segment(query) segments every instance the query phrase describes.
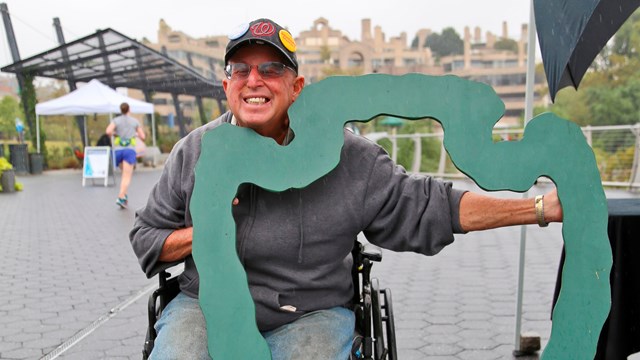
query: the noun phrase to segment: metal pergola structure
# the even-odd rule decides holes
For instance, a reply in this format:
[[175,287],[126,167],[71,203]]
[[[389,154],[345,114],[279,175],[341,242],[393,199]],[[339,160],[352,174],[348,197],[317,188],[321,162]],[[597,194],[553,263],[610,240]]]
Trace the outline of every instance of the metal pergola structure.
[[1,68],[2,72],[30,74],[36,76],[81,82],[87,82],[94,78],[112,87],[124,87],[157,92],[162,92],[224,99],[221,83],[206,78],[193,70],[150,48],[112,29],[108,28],[95,33]]
[[14,73],[20,76],[27,75],[65,80],[72,84],[96,79],[113,88],[121,87],[139,89],[144,93],[146,101],[151,102],[153,93],[168,93],[173,96],[181,132],[184,132],[179,105],[176,100],[179,95],[195,96],[200,109],[200,117],[205,118],[201,98],[214,98],[222,111],[222,101],[225,97],[221,82],[214,79],[207,78],[190,68],[149,47],[110,28],[107,28],[73,41],[1,68],[2,72]]

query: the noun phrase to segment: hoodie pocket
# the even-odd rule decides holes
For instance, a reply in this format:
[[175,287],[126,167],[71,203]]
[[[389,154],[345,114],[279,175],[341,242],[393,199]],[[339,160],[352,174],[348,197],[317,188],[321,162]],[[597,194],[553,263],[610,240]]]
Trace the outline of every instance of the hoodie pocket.
[[304,314],[306,311],[300,308],[299,304],[295,301],[293,297],[285,295],[271,289],[263,287],[258,288],[254,287],[251,291],[255,303],[257,307],[264,307],[272,311],[296,314]]

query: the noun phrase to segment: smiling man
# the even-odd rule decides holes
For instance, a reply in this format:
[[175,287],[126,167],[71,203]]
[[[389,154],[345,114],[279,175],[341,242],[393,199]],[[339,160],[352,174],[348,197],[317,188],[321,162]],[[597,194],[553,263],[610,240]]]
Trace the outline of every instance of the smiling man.
[[239,126],[251,128],[263,136],[273,138],[281,145],[287,137],[289,130],[288,108],[296,99],[304,87],[304,77],[297,75],[298,66],[295,54],[295,44],[289,32],[270,21],[266,20],[252,23],[249,29],[241,29],[242,36],[231,41],[227,47],[225,72],[228,78],[222,81],[230,110],[234,115],[232,122]]
[[[499,199],[453,189],[450,183],[420,176],[411,176],[393,162],[381,147],[345,129],[340,161],[335,169],[307,187],[276,193],[251,184],[241,185],[233,202],[239,255],[246,272],[252,297],[256,306],[256,322],[272,353],[273,359],[348,359],[354,337],[355,317],[350,305],[353,292],[351,273],[351,250],[359,233],[364,232],[370,242],[387,249],[434,255],[454,240],[453,234],[519,224],[537,224],[543,226],[552,221],[562,221],[562,211],[556,192],[551,192],[536,206],[533,199]],[[145,273],[151,278],[163,263],[180,260],[185,262],[185,269],[179,278],[181,292],[166,308],[156,325],[158,334],[151,359],[208,359],[206,324],[198,303],[199,277],[192,255],[193,222],[189,207],[194,186],[194,168],[200,155],[202,134],[226,123],[248,128],[283,145],[294,141],[287,112],[303,90],[304,78],[298,74],[295,42],[287,30],[268,19],[259,19],[238,28],[231,34],[225,57],[226,78],[223,83],[230,110],[215,120],[193,131],[176,144],[145,207],[139,210],[130,237],[134,250]]]

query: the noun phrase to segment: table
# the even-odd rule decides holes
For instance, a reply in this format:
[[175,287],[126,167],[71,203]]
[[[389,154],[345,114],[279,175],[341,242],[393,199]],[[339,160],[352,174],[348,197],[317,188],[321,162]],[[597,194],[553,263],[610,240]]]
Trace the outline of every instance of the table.
[[[640,199],[608,199],[609,218],[608,223],[608,234],[612,249],[613,261],[610,278],[611,290],[611,310],[600,335],[595,360],[626,360],[627,356],[640,351]],[[563,250],[556,285],[553,304],[556,302],[561,284],[561,274],[564,261],[564,248]]]

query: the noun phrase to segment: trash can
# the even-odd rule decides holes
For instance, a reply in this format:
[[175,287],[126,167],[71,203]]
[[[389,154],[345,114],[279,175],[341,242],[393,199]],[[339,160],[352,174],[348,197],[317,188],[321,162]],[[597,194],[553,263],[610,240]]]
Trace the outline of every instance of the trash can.
[[29,170],[28,156],[27,149],[27,144],[9,144],[10,158],[10,162],[13,166],[15,173],[21,175],[28,174]]
[[2,192],[4,193],[8,193],[15,192],[15,173],[13,169],[7,169],[2,171],[2,175],[0,175],[0,183],[2,186]]
[[29,155],[30,173],[35,175],[37,174],[41,174],[43,170],[43,154],[39,153],[30,153]]

